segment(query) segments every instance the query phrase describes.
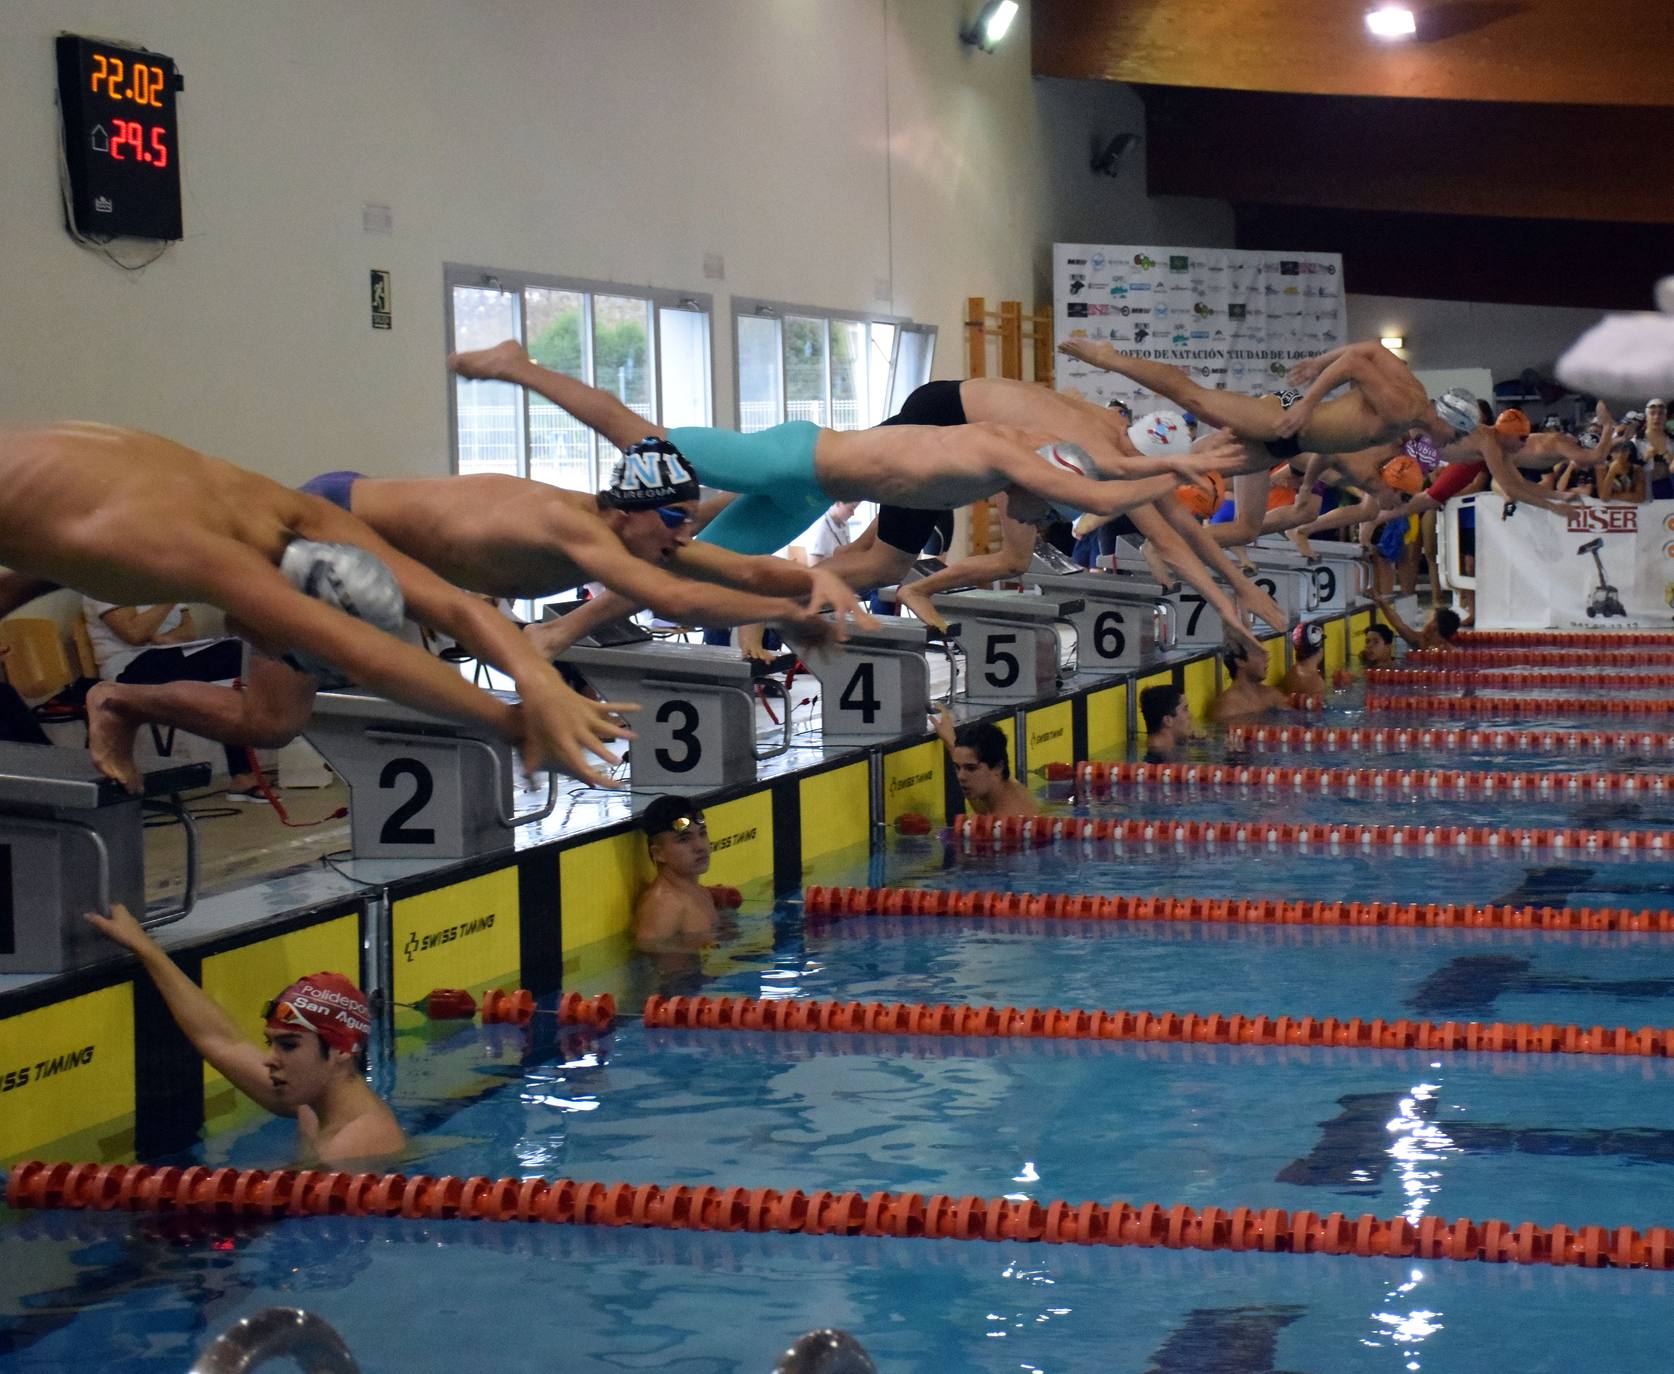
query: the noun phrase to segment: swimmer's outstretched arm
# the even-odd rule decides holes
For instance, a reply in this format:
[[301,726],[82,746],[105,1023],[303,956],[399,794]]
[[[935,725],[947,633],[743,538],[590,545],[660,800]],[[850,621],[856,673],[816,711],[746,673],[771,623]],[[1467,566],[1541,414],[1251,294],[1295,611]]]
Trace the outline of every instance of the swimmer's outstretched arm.
[[[597,786],[615,786],[592,768],[589,755],[613,765],[618,761],[605,745],[632,735],[614,716],[635,707],[593,701],[570,689],[518,628],[487,603],[451,585],[423,565],[396,550],[355,517],[324,500],[309,499],[297,528],[308,537],[363,546],[383,560],[400,586],[410,615],[418,622],[450,636],[475,655],[512,677],[519,693],[519,724],[515,733],[497,732],[517,743],[526,769],[533,774],[554,767]],[[404,701],[400,694],[362,676],[354,679]],[[466,684],[468,690],[491,702],[490,698]],[[396,641],[374,632],[386,644]],[[438,663],[445,674],[453,671]]]
[[1184,561],[1170,559],[1178,574],[1213,605],[1229,626],[1239,627],[1236,616],[1229,617],[1223,607],[1225,597],[1212,574],[1218,574],[1232,590],[1238,605],[1283,634],[1289,625],[1277,603],[1239,570],[1212,533],[1177,502],[1162,502],[1131,517],[1148,540],[1157,539],[1165,557],[1170,532],[1184,544],[1189,555]]
[[505,381],[526,388],[556,405],[622,450],[648,437],[665,438],[668,430],[638,415],[611,393],[535,363],[519,341],[507,340],[491,348],[451,354],[446,364],[451,372],[470,379]]
[[1529,482],[1507,459],[1499,442],[1492,431],[1479,428],[1464,440],[1485,461],[1494,480],[1509,501],[1528,504],[1561,515],[1567,515],[1573,507],[1583,499],[1580,493],[1553,492]]
[[[1300,526],[1304,535],[1309,537],[1346,528],[1375,518],[1385,509],[1373,495],[1365,495],[1356,503],[1338,508],[1322,516],[1316,516],[1282,528],[1294,528]],[[1396,508],[1390,512],[1395,515],[1411,513],[1410,506]]]
[[1402,619],[1392,602],[1385,596],[1374,591],[1371,595],[1371,599],[1381,610],[1390,626],[1412,647],[1422,647],[1422,636]]
[[295,1117],[296,1109],[285,1104],[273,1090],[262,1049],[243,1035],[228,1013],[184,973],[119,902],[108,915],[87,912],[85,919],[112,941],[134,954],[159,991],[178,1026],[200,1055],[241,1091],[272,1114]]

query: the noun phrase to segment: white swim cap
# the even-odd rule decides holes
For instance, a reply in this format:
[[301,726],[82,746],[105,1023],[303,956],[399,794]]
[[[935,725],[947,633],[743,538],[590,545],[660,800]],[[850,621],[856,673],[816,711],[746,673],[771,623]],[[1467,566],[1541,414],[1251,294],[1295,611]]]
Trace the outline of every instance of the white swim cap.
[[1130,440],[1139,453],[1145,456],[1167,456],[1185,453],[1190,450],[1191,440],[1184,416],[1178,412],[1170,410],[1158,410],[1140,416],[1131,422],[1129,433]]
[[[1076,445],[1068,443],[1050,443],[1036,450],[1038,457],[1064,470],[1095,480],[1099,480],[1091,458],[1087,451]],[[1073,521],[1084,513],[1080,508],[1042,497],[1046,504],[1063,519]]]
[[1461,388],[1451,388],[1434,401],[1434,405],[1440,419],[1461,434],[1467,434],[1478,428],[1481,422],[1477,399],[1471,391]]
[[[392,573],[378,557],[359,546],[296,539],[282,553],[280,571],[293,588],[386,632],[399,632],[405,612],[403,595]],[[287,655],[301,670],[318,679],[323,686],[341,685],[347,681],[335,667],[298,649]]]

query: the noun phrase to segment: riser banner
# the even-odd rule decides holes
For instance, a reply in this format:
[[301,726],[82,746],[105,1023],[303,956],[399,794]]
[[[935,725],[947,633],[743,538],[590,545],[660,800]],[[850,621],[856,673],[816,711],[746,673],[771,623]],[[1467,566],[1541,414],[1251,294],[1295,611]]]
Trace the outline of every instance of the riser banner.
[[[1056,244],[1054,248],[1054,292],[1057,339],[1086,338],[1109,343],[1120,351],[1182,367],[1203,387],[1261,395],[1282,388],[1287,370],[1297,360],[1326,352],[1348,342],[1343,268],[1341,254],[1264,252],[1163,246]],[[1056,387],[1102,404],[1121,399],[1139,411],[1156,408],[1153,398],[1129,380],[1062,356],[1057,360]]]
[[1481,628],[1544,628],[1618,630],[1674,630],[1674,500],[1635,505],[1588,501],[1565,516],[1522,505],[1504,519],[1505,502],[1496,495],[1477,496],[1477,625]]

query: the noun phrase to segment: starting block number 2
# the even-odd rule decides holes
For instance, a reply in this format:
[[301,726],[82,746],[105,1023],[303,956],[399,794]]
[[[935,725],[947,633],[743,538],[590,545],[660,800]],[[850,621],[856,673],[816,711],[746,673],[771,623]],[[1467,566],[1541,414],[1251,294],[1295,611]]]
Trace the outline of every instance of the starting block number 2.
[[404,779],[411,779],[413,792],[390,812],[379,831],[379,842],[385,844],[433,845],[437,840],[434,827],[409,827],[407,823],[419,816],[432,800],[435,789],[434,777],[430,769],[420,760],[410,757],[398,757],[388,761],[381,770],[378,781],[379,791],[386,792],[397,790]]

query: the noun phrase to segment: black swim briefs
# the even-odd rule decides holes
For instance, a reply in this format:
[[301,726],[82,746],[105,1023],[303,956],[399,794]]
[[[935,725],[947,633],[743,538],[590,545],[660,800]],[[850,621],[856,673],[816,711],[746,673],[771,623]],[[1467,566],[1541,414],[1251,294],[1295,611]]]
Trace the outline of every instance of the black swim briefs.
[[[952,511],[910,508],[884,504],[880,505],[877,518],[878,540],[898,550],[916,557],[922,553],[943,554],[952,543],[954,519]],[[928,548],[934,536],[937,542],[936,547]]]
[[926,382],[911,393],[898,413],[883,421],[882,425],[919,425],[943,427],[966,424],[967,419],[960,395],[962,383],[959,379]]
[[[1297,456],[1303,451],[1299,435],[1274,441],[1265,445],[1269,454],[1276,459],[1287,460]],[[1283,409],[1287,410],[1297,401],[1301,399],[1304,393],[1287,389],[1273,393],[1280,401]]]

